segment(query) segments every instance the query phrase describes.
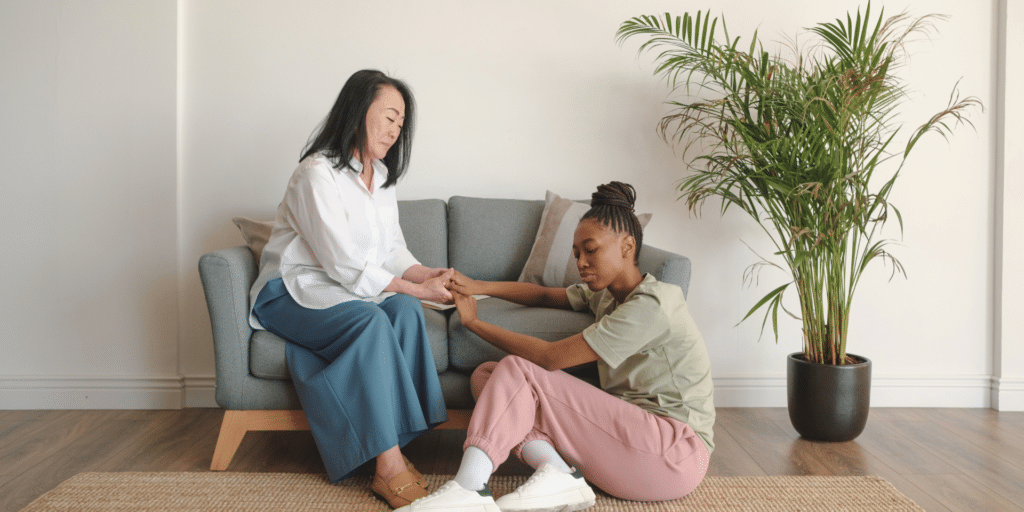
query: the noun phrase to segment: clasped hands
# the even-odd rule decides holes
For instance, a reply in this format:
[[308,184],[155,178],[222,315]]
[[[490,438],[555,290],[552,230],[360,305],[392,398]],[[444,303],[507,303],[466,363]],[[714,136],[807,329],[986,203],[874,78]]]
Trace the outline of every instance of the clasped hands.
[[432,276],[422,283],[436,296],[435,302],[450,304],[454,303],[459,312],[461,320],[465,322],[476,318],[476,299],[472,296],[484,293],[481,283],[466,276],[453,268],[447,269],[437,269]]

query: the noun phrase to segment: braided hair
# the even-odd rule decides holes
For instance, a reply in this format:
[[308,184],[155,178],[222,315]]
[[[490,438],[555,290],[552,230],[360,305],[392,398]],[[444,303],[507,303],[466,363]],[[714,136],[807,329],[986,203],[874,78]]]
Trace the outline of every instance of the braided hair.
[[591,207],[580,220],[594,219],[618,233],[625,233],[633,237],[636,242],[636,249],[634,255],[634,263],[638,265],[639,255],[642,245],[643,232],[639,221],[634,212],[636,193],[634,187],[625,183],[615,181],[599,186],[596,192],[592,194]]

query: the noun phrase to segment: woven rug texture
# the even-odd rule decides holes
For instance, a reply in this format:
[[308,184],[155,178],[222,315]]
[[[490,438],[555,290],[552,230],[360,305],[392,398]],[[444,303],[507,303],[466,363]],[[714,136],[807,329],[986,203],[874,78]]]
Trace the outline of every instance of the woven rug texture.
[[[28,504],[21,512],[79,511],[83,512],[160,511],[234,512],[239,511],[288,511],[387,512],[392,509],[369,490],[369,477],[355,477],[337,485],[330,485],[324,475],[264,473],[198,472],[127,473],[80,473]],[[707,477],[697,490],[682,499],[664,502],[634,502],[617,499],[598,491],[596,504],[587,512],[757,512],[924,511],[884,479],[876,476],[773,476],[769,477]],[[489,483],[496,497],[511,491],[527,479],[520,476],[494,476]],[[426,475],[431,491],[450,479],[451,475]]]

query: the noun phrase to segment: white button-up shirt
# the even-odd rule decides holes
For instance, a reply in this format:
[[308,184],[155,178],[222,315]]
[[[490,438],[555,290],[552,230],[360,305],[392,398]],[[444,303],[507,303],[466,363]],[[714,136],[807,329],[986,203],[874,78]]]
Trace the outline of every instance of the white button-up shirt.
[[[302,160],[290,179],[284,198],[278,208],[274,226],[260,261],[260,273],[250,292],[250,305],[254,303],[267,281],[280,277],[292,298],[305,308],[324,309],[350,300],[361,300],[379,303],[394,293],[383,291],[396,276],[401,277],[407,269],[420,262],[408,251],[400,228],[395,187],[381,188],[388,171],[381,161],[374,160],[372,189],[368,189],[360,178],[363,165],[355,158],[349,163],[355,170],[335,168],[326,157],[316,154]],[[249,322],[254,328],[263,329],[251,313]]]

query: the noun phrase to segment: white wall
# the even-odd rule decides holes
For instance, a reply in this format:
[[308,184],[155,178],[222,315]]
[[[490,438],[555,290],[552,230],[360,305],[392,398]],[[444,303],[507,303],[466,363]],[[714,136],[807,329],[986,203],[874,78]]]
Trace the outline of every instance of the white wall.
[[178,367],[176,154],[175,149],[176,10],[174,1],[51,1],[19,0],[0,2],[0,166],[3,178],[2,226],[4,254],[0,336],[4,357],[0,358],[0,408],[117,407],[174,407],[182,401]]
[[1002,52],[999,58],[998,99],[1005,106],[997,115],[996,216],[995,279],[995,342],[993,407],[1002,410],[1024,410],[1024,318],[1020,313],[1024,307],[1024,270],[1019,263],[1024,260],[1024,206],[1018,198],[1024,193],[1024,151],[1017,142],[1024,136],[1024,103],[1011,85],[1024,81],[1024,8],[1020,2],[1005,1],[1001,4],[999,31]]
[[[169,47],[153,54],[157,63],[139,63],[129,73],[153,91],[174,88],[172,51],[178,44],[179,139],[155,129],[129,131],[161,147],[143,155],[173,158],[174,142],[181,148],[176,175],[172,163],[148,173],[139,186],[154,188],[168,204],[147,214],[178,223],[178,235],[160,269],[175,261],[178,281],[160,288],[163,297],[178,298],[177,346],[150,330],[119,331],[94,318],[56,333],[32,328],[37,309],[20,303],[5,310],[40,347],[26,350],[34,365],[0,365],[0,380],[10,375],[167,375],[167,367],[122,371],[86,363],[79,357],[53,359],[54,349],[73,335],[107,363],[129,351],[165,353],[173,365],[176,349],[187,404],[209,404],[214,370],[209,322],[195,265],[201,253],[242,243],[230,217],[271,218],[309,133],[329,109],[344,80],[356,69],[376,67],[408,81],[415,91],[420,113],[412,166],[397,190],[401,199],[462,195],[542,199],[546,188],[571,197],[588,197],[595,185],[615,179],[635,184],[640,195],[638,210],[655,213],[645,237],[648,244],[688,255],[695,264],[689,303],[712,353],[718,405],[784,405],[784,355],[799,350],[799,323],[785,320],[778,345],[767,335],[758,342],[760,320],[734,325],[782,275],[766,273],[756,289],[742,286],[743,269],[757,260],[743,242],[761,253],[770,253],[763,233],[748,219],[731,214],[721,219],[710,202],[701,218],[688,215],[672,185],[685,174],[681,161],[654,131],[669,91],[654,76],[650,57],[636,58],[637,40],[620,49],[612,36],[620,23],[633,15],[686,9],[676,1],[526,1],[511,3],[456,1],[301,2],[179,1],[134,9],[160,12],[153,24],[179,30]],[[913,46],[914,58],[904,72],[915,93],[905,110],[908,130],[944,107],[957,79],[964,94],[979,96],[988,110],[972,117],[977,130],[959,129],[948,143],[938,136],[923,141],[912,156],[891,198],[904,215],[905,237],[894,249],[910,274],[888,282],[888,270],[879,265],[865,277],[854,306],[850,351],[874,360],[874,406],[989,406],[994,369],[995,123],[997,72],[996,0],[981,5],[939,0],[925,4],[890,3],[890,14],[908,6],[913,14],[936,12],[951,15],[933,39]],[[857,1],[790,1],[782,10],[751,0],[726,0],[716,3],[715,14],[725,13],[731,33],[747,38],[756,27],[767,42],[856,9]],[[131,323],[168,302],[134,296],[115,311]],[[4,35],[3,69],[31,69],[30,76],[17,82],[23,89],[47,76],[6,49],[10,36]],[[0,120],[5,137],[49,107],[42,99],[37,106],[18,104],[15,121]],[[90,213],[98,215],[121,195],[105,187],[92,187]],[[43,29],[60,17],[43,7],[30,7],[36,18],[18,24]],[[23,169],[29,158],[4,143],[2,166]],[[47,39],[28,46],[31,62],[53,60]],[[26,256],[46,288],[58,288],[63,281],[45,273],[46,266]],[[46,294],[26,277],[10,298]],[[51,232],[53,222],[34,219],[19,228],[29,233]],[[87,147],[119,147],[101,140],[125,138],[92,133]],[[87,177],[108,166],[97,156],[80,172]],[[139,233],[140,244],[160,244],[169,241],[150,232]],[[92,14],[121,5],[104,1],[97,7],[79,7]],[[114,34],[139,27],[109,19]],[[159,66],[163,74],[151,85],[147,67]],[[59,243],[56,236],[39,247],[53,254]],[[132,111],[118,111],[111,118],[133,120]],[[42,203],[64,209],[66,201],[45,199]],[[49,73],[72,73],[68,63]],[[106,283],[108,293],[125,291]],[[97,34],[86,45],[101,45]]]

